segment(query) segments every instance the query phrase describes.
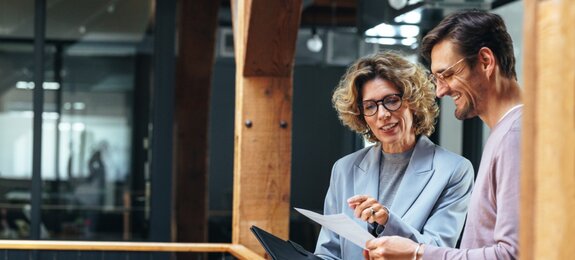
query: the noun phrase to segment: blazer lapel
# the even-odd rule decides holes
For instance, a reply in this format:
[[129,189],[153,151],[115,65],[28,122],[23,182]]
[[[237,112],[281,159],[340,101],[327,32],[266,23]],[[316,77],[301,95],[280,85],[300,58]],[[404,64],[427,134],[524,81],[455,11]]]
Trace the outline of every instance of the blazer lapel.
[[[372,146],[361,161],[357,164],[354,165],[354,195],[367,195],[377,199],[378,197],[379,180],[379,176],[380,158],[382,153],[380,144],[375,144],[377,145]],[[361,220],[357,218],[353,218],[356,222],[363,226],[368,226],[367,222]]]
[[421,193],[429,181],[432,176],[434,171],[433,167],[434,145],[426,136],[420,136],[413,153],[406,171],[396,195],[392,206],[390,210],[400,217],[403,217]]

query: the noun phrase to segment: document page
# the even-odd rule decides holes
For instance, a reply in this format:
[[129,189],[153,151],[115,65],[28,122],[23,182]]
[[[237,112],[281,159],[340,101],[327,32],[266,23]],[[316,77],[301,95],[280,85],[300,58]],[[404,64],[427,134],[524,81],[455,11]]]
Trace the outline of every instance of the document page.
[[330,230],[347,239],[360,247],[365,249],[366,242],[374,238],[365,228],[363,228],[346,215],[342,214],[327,215],[323,215],[307,210],[293,207],[296,210],[305,216],[320,224],[324,227]]

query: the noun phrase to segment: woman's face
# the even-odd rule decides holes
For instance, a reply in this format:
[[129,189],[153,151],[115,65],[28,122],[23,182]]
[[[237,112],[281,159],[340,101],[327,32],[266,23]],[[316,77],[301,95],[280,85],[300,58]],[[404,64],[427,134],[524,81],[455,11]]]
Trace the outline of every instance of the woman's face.
[[[415,146],[416,139],[415,132],[413,128],[413,117],[412,113],[408,107],[408,104],[404,101],[399,109],[393,112],[389,112],[382,104],[382,102],[377,102],[377,112],[371,116],[364,116],[366,122],[375,136],[382,144],[383,150],[387,153],[399,153],[407,151],[411,149]],[[363,101],[378,101],[389,95],[397,94],[401,94],[391,81],[379,78],[376,78],[367,82],[362,89],[362,93]]]

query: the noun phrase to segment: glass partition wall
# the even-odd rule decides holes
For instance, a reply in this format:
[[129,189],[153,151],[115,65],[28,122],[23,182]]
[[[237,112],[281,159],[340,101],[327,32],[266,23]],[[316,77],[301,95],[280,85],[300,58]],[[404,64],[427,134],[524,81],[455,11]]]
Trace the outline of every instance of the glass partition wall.
[[[29,239],[32,225],[39,225],[41,239],[90,240],[148,240],[150,231],[151,175],[149,170],[151,111],[153,36],[153,2],[138,0],[100,0],[90,1],[58,0],[46,1],[45,22],[43,108],[41,129],[34,129],[33,99],[35,58],[34,36],[35,0],[0,0],[0,126],[0,239]],[[33,223],[30,215],[32,195],[35,191],[31,188],[33,163],[40,163],[42,188],[39,195],[41,203],[40,223]],[[41,132],[41,161],[33,162],[33,131]]]
[[0,141],[0,238],[14,239],[30,237],[30,207],[32,170],[33,116],[33,94],[29,89],[29,83],[34,81],[34,45],[33,41],[34,1],[30,0],[18,1],[18,8],[12,8],[16,1],[6,1],[2,0],[0,6],[1,14],[0,31],[0,80]]

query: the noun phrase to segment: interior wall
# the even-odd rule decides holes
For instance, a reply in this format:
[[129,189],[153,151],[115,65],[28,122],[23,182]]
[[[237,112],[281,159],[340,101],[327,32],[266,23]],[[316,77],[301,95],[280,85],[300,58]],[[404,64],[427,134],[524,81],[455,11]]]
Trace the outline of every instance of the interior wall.
[[516,59],[516,70],[520,86],[523,81],[523,27],[524,5],[524,1],[517,1],[493,10],[493,12],[501,16],[505,22],[509,33],[513,41],[514,52]]

